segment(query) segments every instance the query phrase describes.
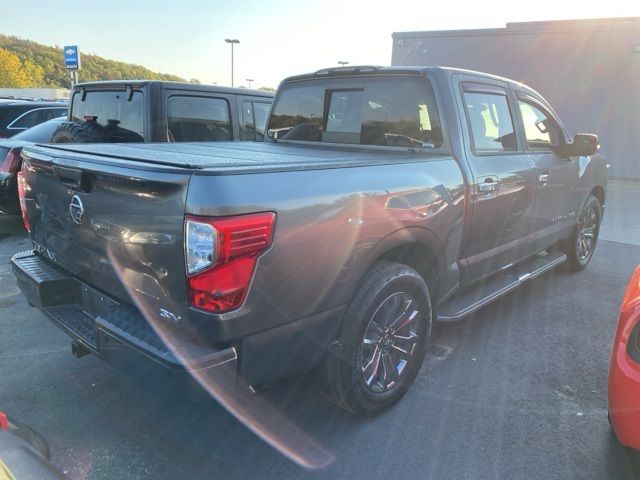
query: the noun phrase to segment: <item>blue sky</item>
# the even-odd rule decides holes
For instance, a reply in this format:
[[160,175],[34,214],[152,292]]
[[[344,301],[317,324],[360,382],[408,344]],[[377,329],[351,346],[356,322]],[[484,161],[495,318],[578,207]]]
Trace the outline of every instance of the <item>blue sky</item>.
[[46,0],[2,0],[2,22],[0,32],[50,45],[79,44],[81,52],[98,54],[108,58],[140,64],[157,71],[176,74],[186,78],[196,77],[204,83],[230,84],[230,47],[223,40],[230,37],[241,39],[236,48],[236,85],[246,85],[246,78],[254,78],[253,87],[276,86],[283,77],[335,65],[338,60],[346,60],[353,64],[389,64],[391,56],[391,33],[397,31],[502,27],[507,22],[575,18],[640,16],[640,3],[627,0],[609,0],[605,2],[578,2],[558,0],[539,0],[529,3],[510,0],[437,2],[433,0],[404,0],[374,1],[324,0],[311,2],[290,0],[225,2],[195,0],[191,1],[107,0],[81,3]]

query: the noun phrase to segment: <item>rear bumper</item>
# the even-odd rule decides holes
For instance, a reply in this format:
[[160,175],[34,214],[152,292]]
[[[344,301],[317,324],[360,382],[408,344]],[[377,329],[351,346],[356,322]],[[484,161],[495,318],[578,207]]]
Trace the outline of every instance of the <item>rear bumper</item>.
[[213,370],[219,371],[226,378],[235,378],[237,369],[237,356],[235,347],[216,349],[194,337],[188,338],[178,332],[165,333],[165,338],[170,338],[171,349],[137,309],[105,294],[84,283],[55,264],[31,251],[15,254],[11,261],[13,270],[19,287],[31,305],[38,308],[45,316],[82,346],[118,368],[145,375],[151,363],[140,361],[143,357],[188,378],[188,371]]

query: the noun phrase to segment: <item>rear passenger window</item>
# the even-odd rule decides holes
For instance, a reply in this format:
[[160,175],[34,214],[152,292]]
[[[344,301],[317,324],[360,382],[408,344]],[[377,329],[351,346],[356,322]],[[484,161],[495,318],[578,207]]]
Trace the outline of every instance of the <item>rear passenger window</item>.
[[269,113],[271,107],[271,103],[258,102],[254,102],[253,104],[255,127],[257,140],[262,140],[264,136]]
[[194,96],[170,96],[167,103],[167,118],[170,141],[179,142],[210,141],[224,141],[232,139],[228,101],[223,99]]
[[241,135],[241,140],[262,141],[264,137],[264,132],[270,107],[270,103],[256,102],[248,100],[244,100],[241,105],[242,114]]
[[469,122],[471,127],[473,144],[477,152],[515,151],[517,147],[513,121],[509,109],[506,94],[465,92],[464,96]]
[[44,116],[45,110],[37,109],[39,110],[33,110],[24,114],[10,125],[10,128],[19,129],[24,129],[29,128],[38,124],[42,122],[46,117]]
[[54,118],[62,117],[67,115],[68,114],[68,110],[66,109],[62,109],[57,108],[49,110],[47,117],[47,120]]
[[242,101],[242,121],[241,136],[241,140],[255,140],[255,136],[254,115],[253,106],[251,101]]

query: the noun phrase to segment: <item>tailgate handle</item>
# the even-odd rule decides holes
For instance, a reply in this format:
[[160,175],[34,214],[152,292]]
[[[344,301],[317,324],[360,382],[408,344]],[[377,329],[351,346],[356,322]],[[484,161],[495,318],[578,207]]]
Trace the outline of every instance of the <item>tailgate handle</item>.
[[80,170],[63,167],[54,165],[53,168],[54,175],[58,178],[63,185],[74,190],[79,190],[87,193],[91,190],[92,182],[91,176],[87,173]]

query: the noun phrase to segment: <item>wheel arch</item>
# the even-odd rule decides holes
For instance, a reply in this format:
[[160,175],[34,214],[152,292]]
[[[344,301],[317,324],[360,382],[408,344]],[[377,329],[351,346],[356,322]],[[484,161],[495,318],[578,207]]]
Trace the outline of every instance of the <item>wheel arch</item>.
[[596,186],[591,190],[590,195],[592,195],[596,197],[600,203],[601,207],[605,205],[605,188],[599,185],[597,186]]
[[428,285],[431,299],[434,306],[441,293],[439,289],[440,281],[444,274],[446,262],[443,246],[439,238],[432,231],[422,228],[406,228],[395,232],[381,240],[371,251],[365,263],[365,267],[361,273],[360,279],[380,260],[392,261],[403,264],[415,269],[423,278]]

